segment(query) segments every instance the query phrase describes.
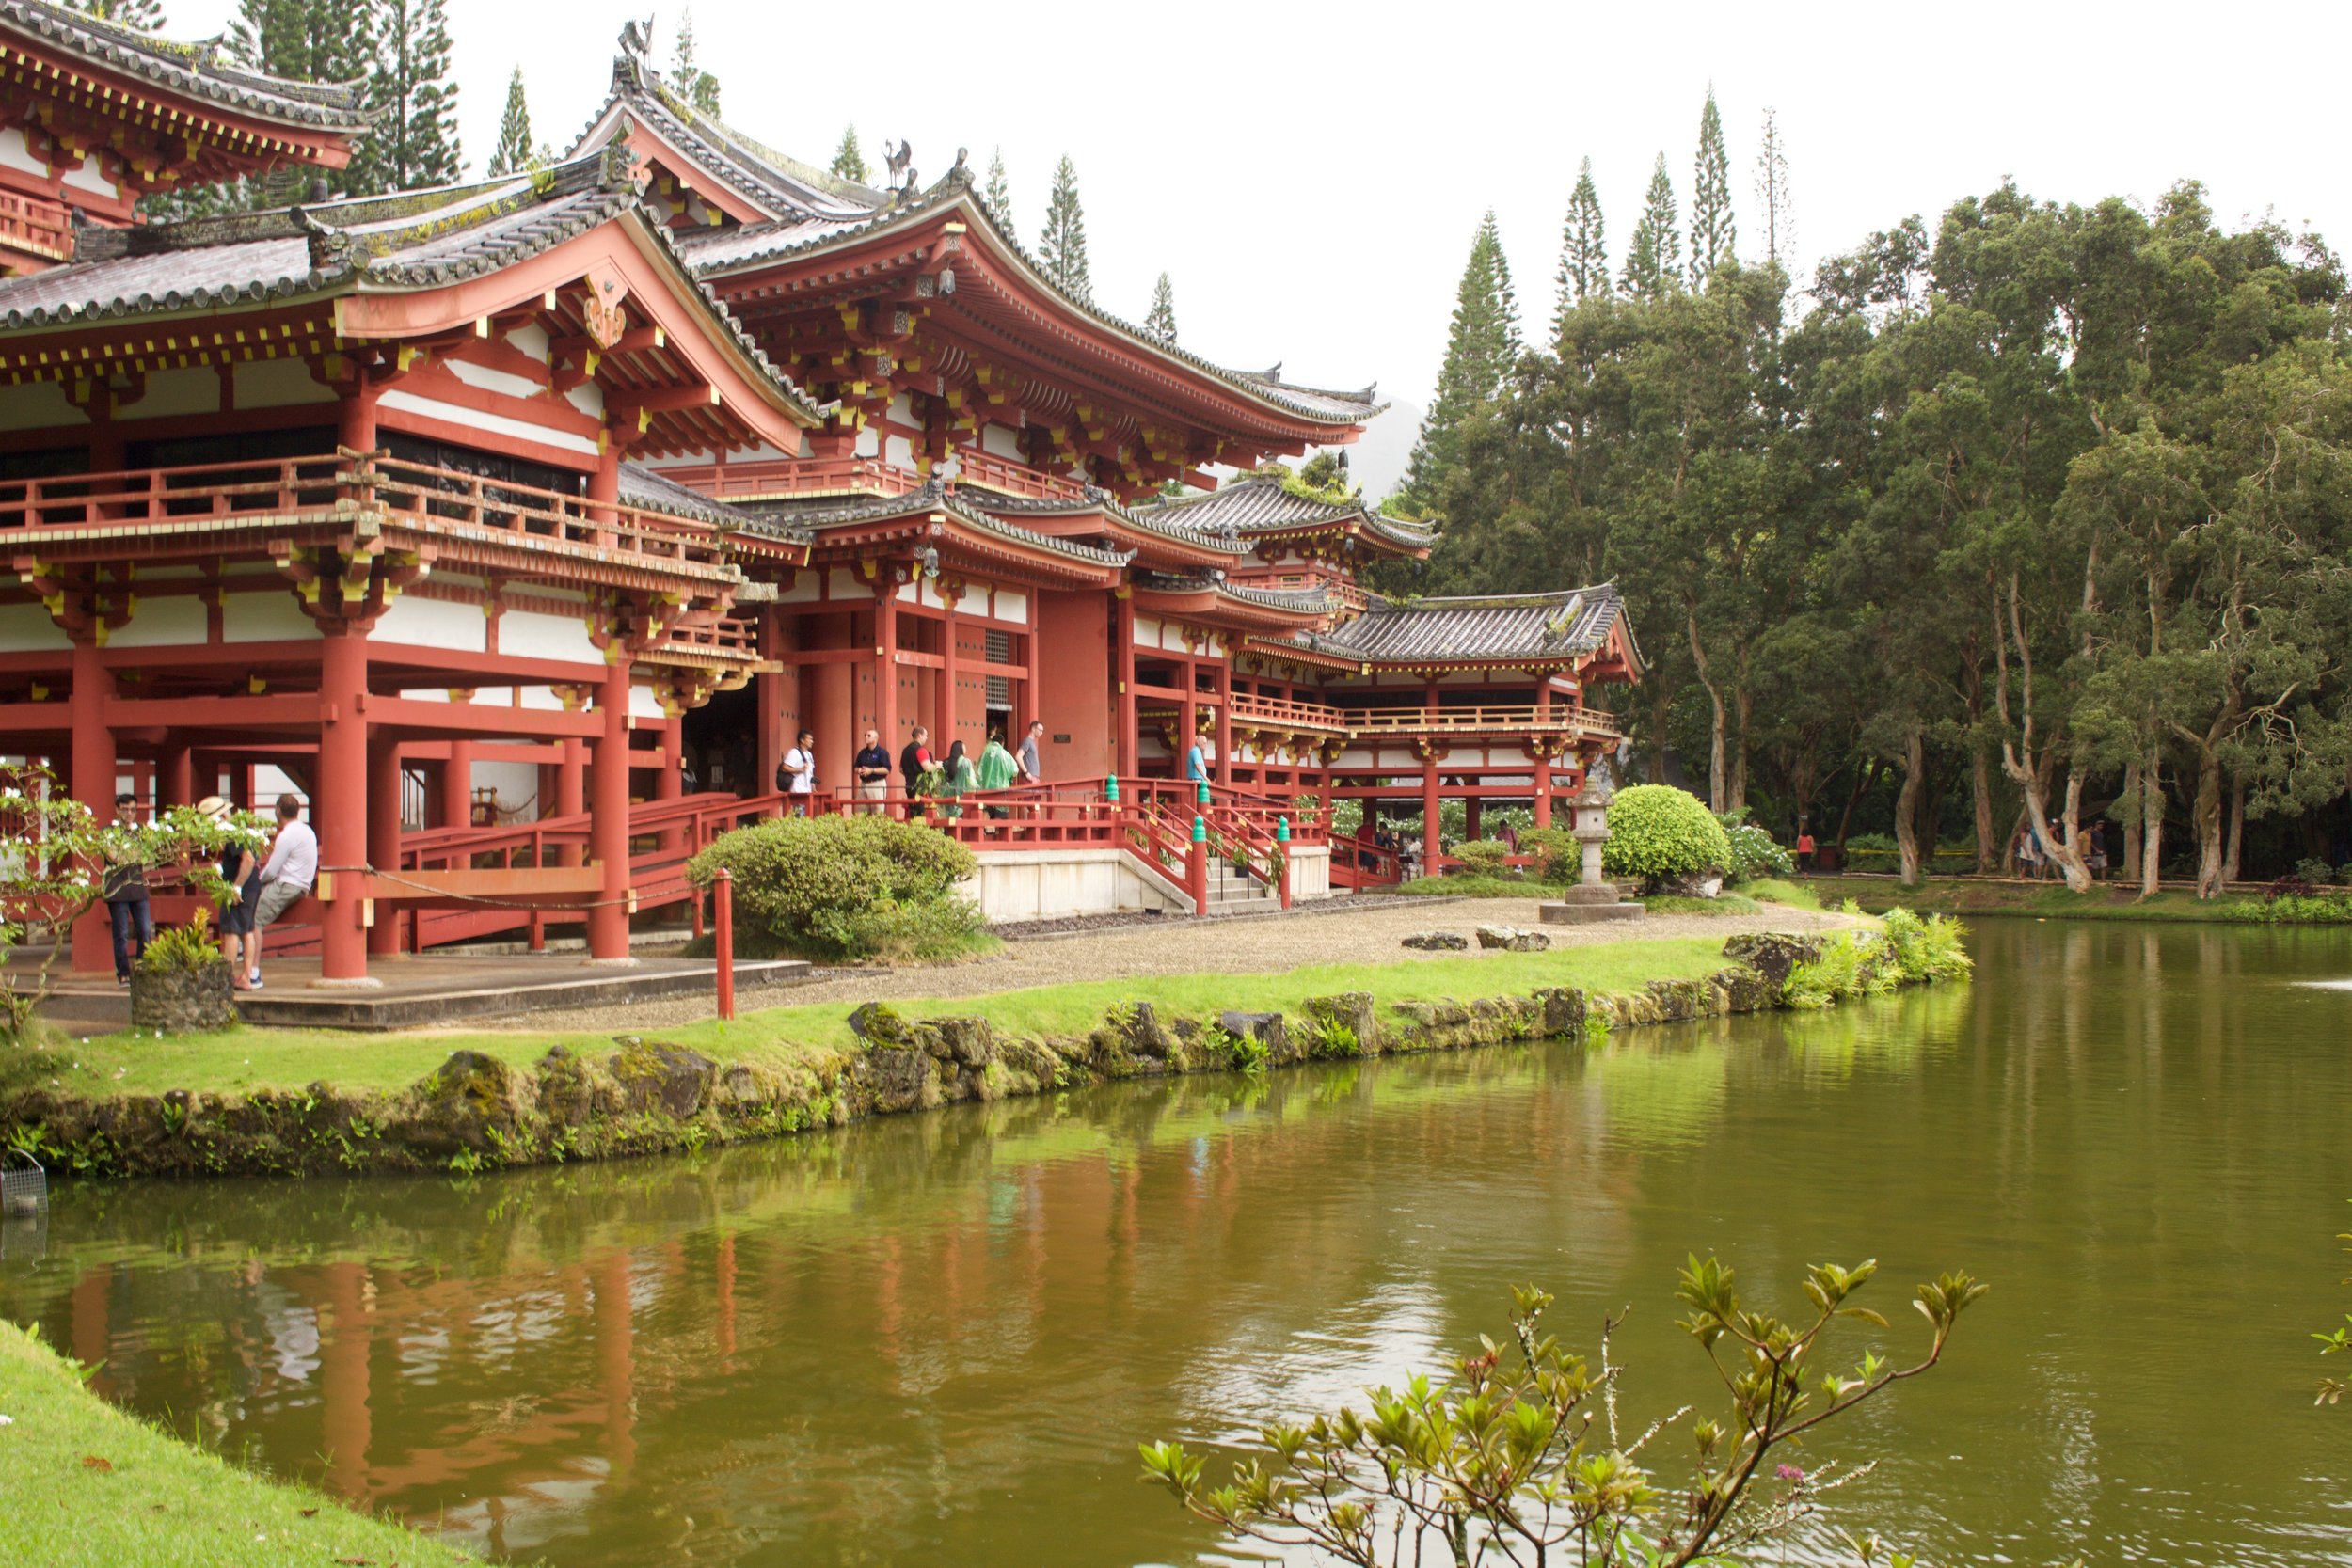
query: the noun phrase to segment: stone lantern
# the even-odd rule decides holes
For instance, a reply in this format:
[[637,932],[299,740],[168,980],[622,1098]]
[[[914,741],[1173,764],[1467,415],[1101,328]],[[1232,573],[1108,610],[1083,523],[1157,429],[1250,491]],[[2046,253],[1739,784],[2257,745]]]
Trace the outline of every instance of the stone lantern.
[[1540,917],[1547,923],[1576,924],[1643,918],[1646,911],[1642,905],[1621,901],[1617,888],[1603,878],[1603,847],[1608,838],[1607,800],[1589,773],[1583,788],[1570,803],[1570,833],[1582,848],[1580,883],[1564,891],[1558,900],[1542,904]]

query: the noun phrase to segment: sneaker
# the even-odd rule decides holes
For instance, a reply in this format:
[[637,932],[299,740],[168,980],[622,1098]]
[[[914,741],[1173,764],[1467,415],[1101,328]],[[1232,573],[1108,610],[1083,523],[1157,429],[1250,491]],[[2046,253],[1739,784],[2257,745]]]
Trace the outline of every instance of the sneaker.
[[263,989],[263,983],[259,976],[248,976],[246,989],[250,990],[260,990]]

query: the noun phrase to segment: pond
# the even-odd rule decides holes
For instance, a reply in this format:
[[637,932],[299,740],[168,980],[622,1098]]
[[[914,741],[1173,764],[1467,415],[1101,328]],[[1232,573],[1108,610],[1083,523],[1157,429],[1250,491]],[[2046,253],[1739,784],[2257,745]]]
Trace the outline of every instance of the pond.
[[2351,992],[2312,983],[2352,978],[2352,933],[1982,922],[1977,982],[1820,1015],[1752,1018],[1565,1044],[1115,1088],[896,1119],[695,1158],[446,1180],[67,1187],[57,1196],[44,1257],[0,1265],[0,1308],[87,1362],[104,1394],[219,1449],[516,1560],[559,1565],[954,1562],[981,1565],[1188,1563],[1228,1550],[1136,1476],[1138,1440],[1222,1441],[1427,1367],[1502,1323],[1515,1281],[1555,1291],[1554,1328],[1588,1347],[1603,1314],[1628,1307],[1629,1414],[1647,1416],[1708,1393],[1699,1352],[1672,1327],[1674,1273],[1688,1252],[1718,1251],[1759,1296],[1788,1308],[1807,1261],[1882,1259],[1883,1344],[1915,1345],[1911,1283],[1962,1266],[1993,1282],[1944,1367],[1831,1436],[1812,1456],[1883,1454],[1877,1473],[1837,1496],[1837,1525],[1879,1529],[1941,1563],[2153,1562],[2245,1567],[2352,1560],[2352,1410],[2313,1409],[2314,1331],[2352,1311],[2334,1233],[2352,1227]]

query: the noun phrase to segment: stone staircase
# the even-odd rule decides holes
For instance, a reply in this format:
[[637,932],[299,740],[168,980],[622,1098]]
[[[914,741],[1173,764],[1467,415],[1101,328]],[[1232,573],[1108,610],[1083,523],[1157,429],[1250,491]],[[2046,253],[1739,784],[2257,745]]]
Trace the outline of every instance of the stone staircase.
[[1279,896],[1274,889],[1257,877],[1236,873],[1228,862],[1213,859],[1208,871],[1208,914],[1216,915],[1260,912],[1280,909]]

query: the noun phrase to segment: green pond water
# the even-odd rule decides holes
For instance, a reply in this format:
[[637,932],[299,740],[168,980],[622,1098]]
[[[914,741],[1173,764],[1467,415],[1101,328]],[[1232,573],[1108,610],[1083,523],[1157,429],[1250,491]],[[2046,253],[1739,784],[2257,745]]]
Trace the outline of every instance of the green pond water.
[[[1883,1455],[1877,1473],[1836,1497],[1838,1526],[1877,1529],[1948,1563],[2302,1564],[2352,1561],[2352,1410],[2313,1409],[2315,1330],[2352,1311],[2334,1233],[2352,1227],[2352,991],[2312,983],[2352,979],[2352,933],[1982,922],[1977,982],[1820,1015],[1757,1018],[1629,1035],[1596,1051],[1564,1044],[1113,1089],[948,1111],[703,1157],[453,1180],[65,1187],[37,1261],[19,1236],[0,1270],[0,1309],[89,1362],[106,1396],[278,1473],[297,1473],[508,1559],[578,1568],[647,1564],[1175,1564],[1245,1557],[1136,1480],[1135,1444],[1168,1435],[1213,1444],[1428,1366],[1502,1323],[1513,1281],[1548,1286],[1562,1336],[1588,1346],[1604,1312],[1634,1308],[1617,1341],[1633,1417],[1708,1395],[1699,1353],[1671,1326],[1676,1265],[1711,1248],[1784,1307],[1806,1261],[1880,1257],[1887,1346],[1916,1344],[1910,1284],[1949,1266],[1993,1281],[1945,1367],[1834,1433],[1810,1457]],[[1828,1560],[1817,1536],[1788,1560]]]

